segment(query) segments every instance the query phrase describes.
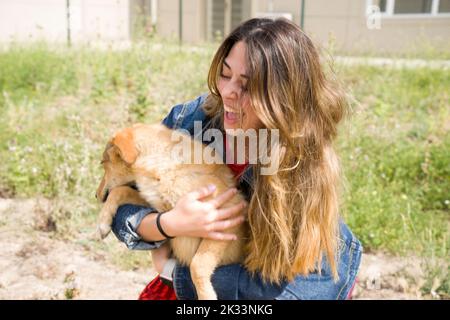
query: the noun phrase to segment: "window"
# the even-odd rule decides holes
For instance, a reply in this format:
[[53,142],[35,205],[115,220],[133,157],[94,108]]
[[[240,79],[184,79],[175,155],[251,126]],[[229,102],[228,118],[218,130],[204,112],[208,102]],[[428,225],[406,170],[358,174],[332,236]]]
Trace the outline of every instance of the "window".
[[396,0],[394,4],[394,14],[412,14],[431,13],[432,0]]
[[438,12],[441,13],[450,13],[450,0],[440,0],[439,3],[439,7]]
[[377,6],[380,10],[381,13],[386,13],[386,7],[387,1],[385,0],[374,0],[372,4],[375,6]]
[[407,17],[411,16],[418,17],[446,17],[450,16],[450,0],[367,0],[367,6],[375,6],[379,8],[382,17]]
[[211,0],[207,2],[208,8],[208,24],[207,31],[209,39],[222,39],[224,35],[228,35],[236,26],[244,20],[244,0]]

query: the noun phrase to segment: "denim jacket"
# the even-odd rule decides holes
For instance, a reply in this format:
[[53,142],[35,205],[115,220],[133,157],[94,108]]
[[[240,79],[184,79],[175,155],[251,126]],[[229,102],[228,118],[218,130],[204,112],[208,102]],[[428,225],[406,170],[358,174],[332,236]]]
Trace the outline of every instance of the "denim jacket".
[[[331,271],[326,259],[323,259],[321,273],[312,273],[307,276],[298,275],[291,283],[283,282],[279,284],[267,283],[257,274],[252,276],[240,263],[217,267],[212,277],[212,282],[219,299],[235,300],[240,299],[257,299],[261,300],[270,299],[290,300],[305,299],[345,299],[354,283],[360,264],[362,252],[362,246],[343,221],[340,221],[340,226],[338,264],[338,272],[339,278],[336,283],[332,276]],[[131,205],[122,205],[118,210],[113,222],[112,229],[117,238],[125,243],[129,249],[148,250],[159,248],[166,240],[155,242],[145,242],[136,232],[138,226],[144,217],[155,212],[154,208],[149,208]],[[205,94],[194,100],[174,107],[163,121],[167,127],[175,129],[183,129],[189,131],[194,138],[201,140],[201,136],[194,137],[194,121],[202,121],[202,131],[214,126],[201,107],[207,95]],[[178,299],[197,299],[196,292],[191,279],[189,268],[178,263],[174,270],[173,283]],[[250,165],[239,180],[239,187],[249,199],[252,191],[252,185],[253,173]]]

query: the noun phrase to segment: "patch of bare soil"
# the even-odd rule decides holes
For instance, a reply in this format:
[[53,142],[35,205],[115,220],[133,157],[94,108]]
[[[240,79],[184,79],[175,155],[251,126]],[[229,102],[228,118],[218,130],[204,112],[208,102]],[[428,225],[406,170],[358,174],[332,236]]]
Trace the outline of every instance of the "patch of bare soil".
[[423,269],[423,261],[417,257],[395,257],[380,253],[375,254],[364,254],[362,258],[361,266],[353,294],[353,299],[403,299],[423,299],[421,288],[424,284],[425,273]]
[[56,227],[52,219],[44,214],[49,201],[41,200],[34,200],[0,199],[0,299],[137,299],[139,294],[155,273],[152,269],[137,271],[123,271],[101,259],[97,259],[79,245],[65,242],[60,240],[52,239],[52,232]]

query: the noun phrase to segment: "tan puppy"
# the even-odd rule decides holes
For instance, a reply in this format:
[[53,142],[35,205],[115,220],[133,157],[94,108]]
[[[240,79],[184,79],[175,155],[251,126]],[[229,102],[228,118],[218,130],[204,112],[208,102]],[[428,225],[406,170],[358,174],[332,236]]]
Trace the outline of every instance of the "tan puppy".
[[[127,203],[141,205],[149,205],[159,212],[164,212],[172,209],[180,198],[190,192],[211,184],[216,185],[216,191],[210,198],[222,193],[236,185],[232,171],[224,164],[185,164],[180,157],[173,157],[173,147],[180,142],[172,141],[172,130],[160,124],[154,125],[136,125],[118,132],[109,142],[104,152],[102,163],[104,167],[105,173],[96,193],[97,198],[105,203],[100,213],[99,228],[100,233],[103,238],[109,233],[113,218],[119,206]],[[224,241],[187,237],[177,237],[170,240],[173,253],[180,262],[190,267],[192,280],[196,288],[199,299],[218,299],[211,283],[211,277],[216,267],[220,265],[224,265],[243,261],[244,253],[244,242],[247,235],[247,227],[245,223],[229,229],[225,232],[235,233],[239,239],[235,241]],[[241,202],[244,198],[242,194],[238,193],[222,207],[228,208]],[[202,151],[207,147],[200,142],[189,137],[192,148],[199,147]],[[136,184],[138,191],[129,186]]]

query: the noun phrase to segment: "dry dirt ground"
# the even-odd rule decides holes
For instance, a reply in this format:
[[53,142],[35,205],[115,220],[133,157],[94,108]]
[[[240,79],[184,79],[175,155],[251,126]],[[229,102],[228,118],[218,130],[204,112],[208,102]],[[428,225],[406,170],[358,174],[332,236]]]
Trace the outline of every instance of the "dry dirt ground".
[[[52,226],[48,221],[42,222],[42,202],[30,199],[26,200],[8,199],[0,199],[0,299],[136,299],[145,285],[156,274],[151,268],[144,270],[124,271],[87,251],[79,244],[66,242],[52,237]],[[363,256],[362,266],[354,292],[354,299],[422,299],[419,288],[423,283],[424,276],[419,258],[406,258],[392,257],[382,254],[367,254]]]
[[66,299],[70,298],[81,299],[136,299],[146,284],[155,274],[154,270],[124,271],[86,249],[81,245],[60,240],[54,239],[51,230],[52,226],[47,223],[42,215],[42,209],[45,205],[45,201],[25,200],[0,199],[0,299]]

